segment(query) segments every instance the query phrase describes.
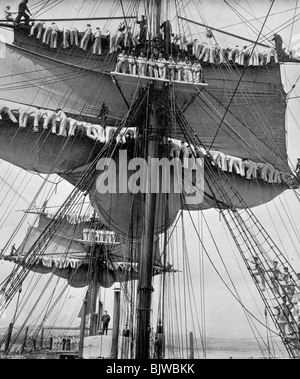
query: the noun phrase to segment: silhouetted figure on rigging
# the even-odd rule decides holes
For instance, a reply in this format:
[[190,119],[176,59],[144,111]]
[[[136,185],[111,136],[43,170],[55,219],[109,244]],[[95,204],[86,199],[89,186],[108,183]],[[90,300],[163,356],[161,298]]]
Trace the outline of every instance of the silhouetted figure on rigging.
[[297,178],[300,179],[300,158],[297,159],[296,172]]
[[163,32],[163,36],[164,44],[165,54],[168,55],[171,53],[171,40],[172,30],[172,26],[169,20],[166,20],[161,26],[161,28]]
[[102,127],[105,127],[106,125],[107,117],[108,119],[109,110],[108,106],[103,102],[101,104],[101,107],[99,115],[96,117],[101,120],[100,121]]
[[140,21],[136,21],[136,23],[140,25],[140,30],[139,39],[141,44],[145,44],[147,39],[147,20],[143,14]]
[[278,34],[274,34],[272,41],[275,41],[275,48],[277,52],[279,58],[283,56],[284,54],[283,45],[283,41],[282,37]]
[[19,25],[22,18],[22,16],[25,20],[25,25],[29,25],[30,17],[32,15],[30,11],[27,6],[28,0],[24,0],[19,4],[18,13],[18,14],[15,20],[15,25],[17,26]]

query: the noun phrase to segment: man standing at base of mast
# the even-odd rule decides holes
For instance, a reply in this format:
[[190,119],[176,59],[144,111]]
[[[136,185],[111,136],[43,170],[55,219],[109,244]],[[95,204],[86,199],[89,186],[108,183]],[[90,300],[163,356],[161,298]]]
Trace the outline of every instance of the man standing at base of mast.
[[30,11],[27,6],[28,0],[24,0],[19,4],[18,13],[18,14],[15,21],[15,25],[18,26],[20,23],[22,16],[25,20],[25,25],[29,25],[30,17],[32,15]]
[[108,330],[108,326],[110,321],[110,317],[107,312],[108,311],[104,311],[104,315],[102,317],[103,328],[102,331],[103,335],[106,334],[107,336]]

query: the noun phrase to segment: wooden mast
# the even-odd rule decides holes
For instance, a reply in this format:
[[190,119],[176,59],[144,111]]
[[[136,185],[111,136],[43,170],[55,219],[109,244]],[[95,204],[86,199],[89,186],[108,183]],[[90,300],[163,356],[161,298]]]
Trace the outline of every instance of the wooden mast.
[[[153,263],[154,245],[155,212],[156,204],[156,195],[151,193],[151,180],[156,180],[156,178],[151,177],[151,173],[148,169],[148,190],[145,196],[144,209],[144,233],[142,242],[142,246],[140,268],[140,274],[138,290],[138,298],[139,300],[137,316],[137,334],[136,359],[149,359],[151,305],[153,288],[152,285]],[[149,107],[150,113],[148,129],[148,157],[153,158],[158,156],[159,141],[157,132],[158,128],[155,106],[153,102],[154,91],[152,83],[150,90]]]
[[[144,231],[142,241],[142,248],[140,260],[140,267],[138,291],[137,329],[136,350],[136,359],[149,359],[150,351],[151,312],[152,294],[154,290],[152,284],[153,270],[155,224],[156,194],[151,193],[151,183],[160,179],[152,176],[149,168],[147,174],[148,189],[145,195],[144,208]],[[159,127],[157,111],[158,98],[160,95],[161,90],[155,90],[155,83],[152,82],[149,89],[148,102],[148,109],[149,113],[147,129],[147,151],[148,159],[159,157]],[[150,4],[154,8],[149,11],[153,16],[152,29],[150,35],[158,35],[160,28],[162,0],[150,0]]]

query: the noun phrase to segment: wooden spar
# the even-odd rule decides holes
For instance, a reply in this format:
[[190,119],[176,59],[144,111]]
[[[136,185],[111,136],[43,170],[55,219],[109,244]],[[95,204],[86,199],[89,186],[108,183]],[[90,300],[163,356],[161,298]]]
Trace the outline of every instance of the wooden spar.
[[10,344],[12,336],[14,325],[13,321],[12,323],[9,324],[6,340],[5,342],[4,355],[7,355],[9,352],[10,348]]
[[99,274],[99,263],[98,265],[99,250],[95,248],[94,244],[91,249],[91,255],[94,263],[93,272],[93,277],[91,285],[91,313],[90,326],[89,335],[92,336],[96,335],[97,323],[96,310],[98,301],[99,287],[99,280],[98,282]]
[[100,299],[99,297],[98,302],[98,315],[97,330],[100,331],[102,326],[102,322],[103,310],[103,303]]
[[[55,18],[42,19],[40,18],[36,19],[32,19],[29,21],[40,22],[61,21],[89,21],[108,20],[119,20],[130,19],[134,19],[137,17],[135,16],[118,16],[114,17],[101,17],[81,18]],[[9,25],[13,25],[15,24],[11,21],[1,20],[1,23]]]
[[209,26],[183,17],[179,16],[177,17],[185,21],[201,26],[209,29],[214,30],[223,34],[224,34],[240,39],[257,45],[265,47],[270,48],[270,45],[268,45],[248,39],[244,37],[231,33],[224,31],[220,29]]
[[119,334],[120,314],[120,290],[118,287],[116,290],[115,288],[114,301],[113,322],[113,330],[112,339],[111,354],[110,358],[115,360],[118,359],[118,354]]
[[[150,347],[150,327],[152,294],[153,290],[152,284],[153,264],[154,247],[156,194],[151,193],[151,181],[159,179],[151,176],[151,170],[147,170],[148,182],[148,190],[145,195],[144,208],[144,230],[141,257],[138,289],[137,332],[136,355],[136,359],[149,359]],[[156,105],[159,102],[157,98],[160,94],[155,92],[152,83],[150,90],[150,98],[148,134],[148,158],[155,158],[159,156],[159,140],[158,129],[159,129]]]
[[80,335],[79,346],[78,359],[83,359],[84,342],[85,334],[86,319],[87,307],[89,292],[89,288],[86,293],[85,299],[84,299],[83,303],[81,319],[81,324]]
[[29,327],[26,327],[25,332],[24,338],[23,341],[20,352],[20,354],[23,354],[25,349],[28,335],[29,329]]
[[190,332],[189,336],[190,346],[190,352],[189,359],[194,359],[194,337],[193,332]]
[[44,327],[42,327],[41,332],[40,347],[40,349],[43,349],[44,337]]

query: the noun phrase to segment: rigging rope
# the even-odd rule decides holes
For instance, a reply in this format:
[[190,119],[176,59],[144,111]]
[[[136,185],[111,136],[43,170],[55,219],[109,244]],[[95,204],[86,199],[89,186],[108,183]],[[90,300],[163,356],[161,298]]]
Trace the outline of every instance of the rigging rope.
[[[231,97],[225,113],[222,119],[218,129],[214,137],[210,146],[210,150],[215,141],[224,122],[227,114],[232,103],[234,99],[239,87],[242,80],[247,69],[247,65],[243,70],[243,71],[238,82],[234,91],[232,97]],[[272,3],[269,10],[262,27],[256,41],[254,46],[250,55],[252,55],[257,44],[260,38],[261,34],[268,19],[270,13],[272,9],[275,2],[275,0],[272,0]]]

